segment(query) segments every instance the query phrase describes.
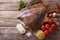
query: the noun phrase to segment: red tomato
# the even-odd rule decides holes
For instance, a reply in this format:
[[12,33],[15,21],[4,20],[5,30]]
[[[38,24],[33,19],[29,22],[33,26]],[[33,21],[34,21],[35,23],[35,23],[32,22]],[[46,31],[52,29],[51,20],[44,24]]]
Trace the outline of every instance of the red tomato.
[[53,32],[53,29],[51,28],[49,28],[49,32]]
[[52,29],[55,29],[56,25],[54,24],[51,25]]
[[50,23],[54,22],[53,21],[51,17],[48,21]]
[[45,30],[45,26],[43,24],[41,27],[41,30]]
[[45,35],[48,35],[50,33],[48,32],[50,31],[46,30],[44,31]]
[[46,29],[49,29],[49,26],[51,25],[47,24],[45,26]]

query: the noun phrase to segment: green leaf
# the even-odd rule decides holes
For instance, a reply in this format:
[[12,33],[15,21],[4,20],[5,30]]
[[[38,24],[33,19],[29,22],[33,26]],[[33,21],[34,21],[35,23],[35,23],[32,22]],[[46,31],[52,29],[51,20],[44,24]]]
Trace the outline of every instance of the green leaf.
[[22,1],[19,2],[18,10],[22,10],[21,9],[26,7],[26,3],[25,3]]
[[31,3],[32,5],[38,3],[42,1],[40,0],[33,0]]

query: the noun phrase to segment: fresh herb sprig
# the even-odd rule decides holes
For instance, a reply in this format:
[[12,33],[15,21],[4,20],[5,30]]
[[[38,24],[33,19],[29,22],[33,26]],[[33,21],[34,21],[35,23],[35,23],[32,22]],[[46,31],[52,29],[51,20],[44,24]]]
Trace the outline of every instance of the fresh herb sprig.
[[21,0],[19,3],[18,10],[20,10],[26,7],[26,3],[25,3]]
[[29,3],[31,3],[31,5],[41,2],[41,0],[33,0]]
[[26,7],[27,5],[28,4],[30,3],[30,5],[33,5],[37,3],[41,2],[41,0],[30,0],[32,1],[28,3],[24,3],[22,0],[19,2],[18,10],[20,10]]

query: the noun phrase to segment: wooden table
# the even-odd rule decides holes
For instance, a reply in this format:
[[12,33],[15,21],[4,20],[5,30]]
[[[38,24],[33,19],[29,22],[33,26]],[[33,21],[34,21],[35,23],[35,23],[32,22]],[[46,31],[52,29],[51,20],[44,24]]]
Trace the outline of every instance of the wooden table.
[[[39,40],[34,36],[34,34],[31,37],[27,37],[25,35],[20,35],[16,29],[15,27],[16,25],[20,21],[17,19],[18,15],[20,15],[21,12],[20,11],[18,11],[18,3],[19,3],[19,0],[0,0],[0,40]],[[57,27],[57,30],[51,34],[52,34],[45,38],[45,40],[60,40],[60,27]],[[47,4],[50,5],[51,2],[53,3],[52,1],[49,2],[49,1],[44,1],[44,0],[42,0],[44,2],[44,4],[46,3]],[[57,1],[57,2],[55,1],[56,3],[59,4],[59,1]],[[48,3],[47,2],[48,2]],[[49,3],[49,4],[48,3]]]
[[[22,13],[19,11],[18,10],[18,6],[19,0],[0,0],[0,40],[32,40],[30,39],[35,40],[37,40],[36,36],[34,34],[30,37],[24,36],[26,35],[20,35],[16,28],[16,24],[20,21],[16,18]],[[27,31],[28,31],[28,30],[27,29]]]

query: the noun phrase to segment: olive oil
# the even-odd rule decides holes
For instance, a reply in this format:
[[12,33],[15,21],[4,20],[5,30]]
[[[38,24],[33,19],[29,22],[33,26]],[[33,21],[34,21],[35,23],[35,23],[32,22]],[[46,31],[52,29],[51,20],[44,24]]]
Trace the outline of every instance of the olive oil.
[[37,30],[35,33],[35,34],[39,40],[40,38],[41,40],[45,38],[45,35],[43,31],[42,30]]

